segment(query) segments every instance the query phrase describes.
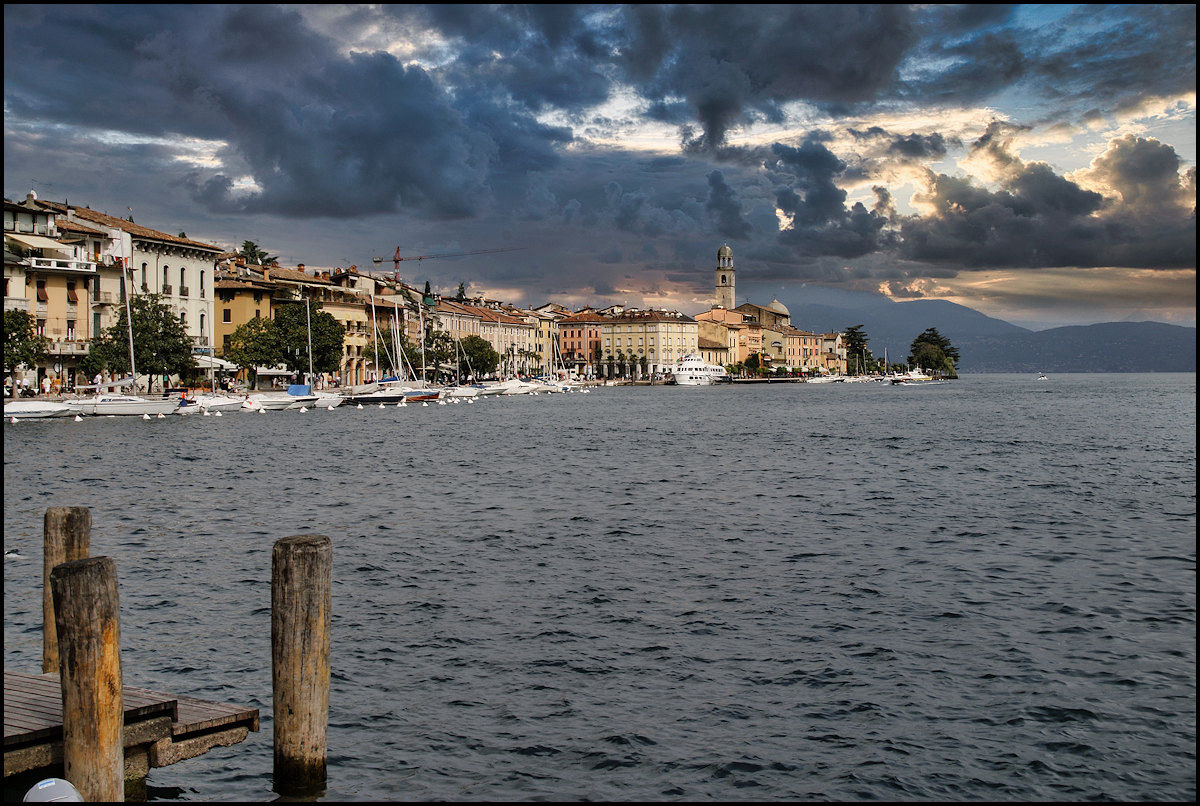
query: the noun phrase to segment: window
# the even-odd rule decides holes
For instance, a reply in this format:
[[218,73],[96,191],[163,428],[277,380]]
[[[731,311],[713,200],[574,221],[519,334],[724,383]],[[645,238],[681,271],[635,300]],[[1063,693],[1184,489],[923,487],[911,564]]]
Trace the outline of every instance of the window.
[[231,323],[231,309],[225,308],[222,313],[222,321],[225,323]]
[[180,269],[180,277],[179,286],[183,287],[187,285],[186,278],[186,269],[182,267]]
[[199,332],[202,337],[206,335],[205,324],[205,314],[201,313],[199,316]]
[[205,295],[205,271],[200,271],[199,276],[199,295],[202,299]]
[[143,288],[147,288],[147,263],[143,262],[141,266],[141,284]]
[[67,298],[68,302],[74,304],[78,303],[78,297],[76,293],[76,283],[70,280],[67,284]]
[[36,290],[37,302],[48,302],[48,295],[46,289],[46,281],[38,279],[36,285]]
[[76,320],[67,320],[66,325],[66,335],[68,340],[74,340],[76,337]]
[[169,287],[169,278],[168,274],[169,268],[168,266],[164,266],[162,276],[162,285],[165,287]]
[[45,330],[46,320],[42,319],[36,319],[36,331],[39,336],[45,336]]
[[223,350],[227,352],[231,346],[231,335],[226,333],[223,337]]

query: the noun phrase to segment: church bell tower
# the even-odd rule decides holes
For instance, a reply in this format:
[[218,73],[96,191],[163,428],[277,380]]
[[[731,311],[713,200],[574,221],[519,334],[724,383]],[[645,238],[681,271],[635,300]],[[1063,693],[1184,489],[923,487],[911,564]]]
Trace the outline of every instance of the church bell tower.
[[731,310],[735,307],[735,275],[733,261],[733,252],[727,243],[717,250],[717,267],[715,271],[715,287],[716,305]]

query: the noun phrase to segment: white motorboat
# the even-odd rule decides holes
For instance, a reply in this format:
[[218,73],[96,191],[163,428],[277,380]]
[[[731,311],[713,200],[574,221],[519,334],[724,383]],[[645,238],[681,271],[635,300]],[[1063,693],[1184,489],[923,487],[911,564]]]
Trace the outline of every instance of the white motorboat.
[[314,406],[321,409],[330,409],[338,407],[345,401],[345,397],[339,393],[327,392],[317,392]]
[[101,394],[93,397],[66,402],[75,413],[96,416],[124,416],[172,414],[179,408],[179,398],[149,399],[134,395],[114,394]]
[[724,367],[708,363],[699,354],[693,353],[684,357],[670,369],[676,385],[693,386],[710,385],[727,379],[727,373]]
[[197,402],[203,411],[214,412],[235,412],[243,407],[244,398],[225,395],[204,394],[196,396]]
[[468,385],[452,386],[444,390],[444,396],[451,398],[472,398],[477,396],[481,393],[481,389],[477,387]]
[[3,416],[7,419],[35,419],[71,416],[77,413],[67,403],[43,400],[13,400],[4,402],[3,409]]

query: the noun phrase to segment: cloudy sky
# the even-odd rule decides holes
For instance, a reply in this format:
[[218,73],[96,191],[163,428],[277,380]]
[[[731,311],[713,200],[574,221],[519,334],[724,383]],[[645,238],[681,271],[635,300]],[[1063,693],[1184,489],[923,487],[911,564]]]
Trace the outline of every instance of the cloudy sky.
[[400,264],[403,279],[452,292],[459,285],[516,303],[663,305],[694,313],[709,307],[716,248],[728,242],[735,251],[739,300],[801,302],[819,286],[886,293],[896,299],[944,298],[1029,327],[1141,318],[1195,325],[1196,6],[823,5],[719,6],[282,6],[8,5],[4,14],[4,193],[18,200],[32,187],[40,196],[134,218],[140,224],[229,247],[252,239],[287,265],[389,267],[397,245],[404,256],[510,250]]

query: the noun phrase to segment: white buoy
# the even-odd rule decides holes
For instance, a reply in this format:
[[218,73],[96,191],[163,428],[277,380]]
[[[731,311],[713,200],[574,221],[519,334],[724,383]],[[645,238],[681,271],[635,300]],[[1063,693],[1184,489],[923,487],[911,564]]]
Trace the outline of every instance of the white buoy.
[[402,407],[403,405],[403,401],[398,401],[396,405],[396,407]]
[[143,419],[145,420],[149,420],[150,418],[148,414],[143,414]]
[[221,417],[219,416],[223,416],[221,411],[216,411],[215,413],[214,411],[214,416]]
[[160,412],[157,416],[159,418],[164,418],[165,416],[164,414]]
[[428,403],[423,401],[422,406],[427,407],[428,405]]
[[327,409],[328,411],[332,411],[334,410],[334,406],[330,405]]
[[407,405],[405,401],[401,400],[398,404],[399,407],[407,407]]
[[362,406],[362,404],[357,404],[357,409],[361,410],[365,407]]
[[[75,422],[80,422],[84,419],[79,415],[76,415],[74,419]],[[15,422],[15,417],[14,420]]]
[[15,424],[16,424],[17,420],[17,418],[15,417],[10,417],[10,423]]
[[266,409],[264,408],[259,408],[258,411],[260,414],[264,414],[266,413]]
[[381,409],[385,408],[385,406],[382,402],[381,404],[380,402],[379,407]]
[[206,409],[204,409],[202,413],[204,417],[205,416],[209,416],[212,414]]

